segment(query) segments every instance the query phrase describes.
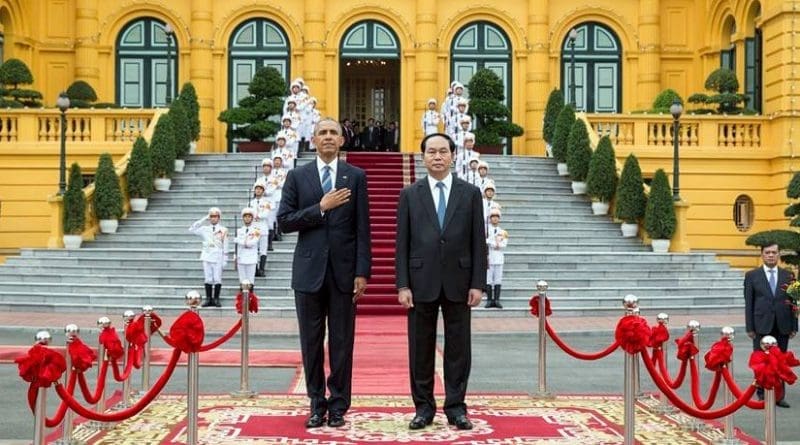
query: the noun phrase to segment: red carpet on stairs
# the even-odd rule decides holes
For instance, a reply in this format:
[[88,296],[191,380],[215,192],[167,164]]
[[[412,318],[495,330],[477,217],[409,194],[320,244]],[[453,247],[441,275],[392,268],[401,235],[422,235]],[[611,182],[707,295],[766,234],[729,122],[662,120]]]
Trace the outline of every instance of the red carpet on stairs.
[[386,153],[347,153],[347,162],[364,169],[367,174],[372,242],[372,277],[368,284],[366,294],[358,304],[358,315],[404,315],[405,311],[397,302],[394,267],[396,225],[396,210],[400,192],[404,186],[414,181],[414,163],[412,154]]

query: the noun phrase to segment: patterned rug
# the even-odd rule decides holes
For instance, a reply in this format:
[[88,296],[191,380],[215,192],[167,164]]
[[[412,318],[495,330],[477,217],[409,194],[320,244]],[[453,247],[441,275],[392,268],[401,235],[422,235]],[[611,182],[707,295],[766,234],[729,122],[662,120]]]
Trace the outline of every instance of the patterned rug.
[[[204,396],[200,398],[198,444],[254,444],[330,445],[387,443],[404,444],[419,443],[479,445],[528,444],[621,444],[624,438],[622,426],[624,413],[622,398],[615,396],[560,396],[556,399],[542,400],[525,395],[470,395],[467,400],[470,415],[475,427],[470,431],[460,431],[448,425],[445,416],[438,414],[432,426],[419,431],[409,431],[407,425],[414,413],[408,396],[356,396],[346,417],[347,423],[343,428],[322,428],[307,430],[302,426],[307,414],[308,402],[304,396],[284,395],[262,395],[254,399],[234,399],[228,396]],[[89,444],[174,445],[186,443],[186,401],[185,396],[161,396],[141,414],[106,431],[94,431],[86,423],[78,427],[73,437]],[[650,410],[655,401],[647,400],[636,405],[636,439],[639,444],[709,444],[725,438],[723,432],[710,424],[704,432],[691,432],[681,427],[682,419],[657,414]],[[756,440],[740,434],[738,438],[748,444],[758,444]]]

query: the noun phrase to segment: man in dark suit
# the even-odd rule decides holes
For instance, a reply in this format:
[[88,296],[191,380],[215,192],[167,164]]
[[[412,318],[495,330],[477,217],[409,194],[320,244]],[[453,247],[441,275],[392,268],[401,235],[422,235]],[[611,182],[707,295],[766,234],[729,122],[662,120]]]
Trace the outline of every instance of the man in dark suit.
[[[363,170],[338,160],[339,149],[343,142],[341,126],[334,119],[324,118],[315,126],[313,137],[317,150],[316,160],[290,171],[285,181],[278,216],[278,222],[283,233],[299,232],[293,260],[292,277],[304,369],[311,413],[306,422],[308,429],[322,426],[328,413],[328,426],[340,427],[345,424],[344,415],[350,406],[356,300],[363,295],[371,268],[371,253],[366,174]],[[327,320],[330,373],[328,380],[328,390],[330,394],[326,399],[324,367],[324,337]]]
[[420,429],[432,423],[436,410],[434,395],[434,373],[438,311],[442,310],[445,329],[444,362],[445,390],[444,411],[450,424],[462,429],[472,429],[464,402],[471,365],[471,307],[479,305],[486,282],[487,259],[481,194],[479,189],[453,176],[450,171],[455,144],[446,134],[435,133],[424,137],[421,147],[428,176],[405,188],[401,193],[398,206],[396,246],[396,282],[399,303],[408,309],[408,332],[411,391],[416,413],[409,425],[409,429]]
[[385,131],[383,137],[383,149],[386,151],[398,151],[398,129],[395,122],[390,122],[387,129]]
[[355,134],[353,130],[351,121],[349,119],[345,119],[342,123],[343,134],[344,140],[343,149],[350,151],[355,148]]
[[[784,287],[792,281],[792,275],[788,270],[778,267],[780,256],[778,243],[769,243],[761,247],[762,266],[751,270],[746,273],[744,281],[744,286],[746,329],[748,336],[753,339],[753,350],[759,350],[761,339],[768,334],[775,337],[780,350],[785,352],[788,347],[788,341],[796,335],[798,328],[798,322],[792,311],[791,306],[786,303],[787,297]],[[776,402],[777,406],[788,408],[789,404],[783,398],[784,391],[780,391],[781,396]],[[763,399],[763,389],[758,389],[758,396]]]
[[360,139],[362,148],[366,151],[374,151],[379,144],[380,138],[379,129],[375,125],[375,121],[373,118],[369,118],[367,122],[367,126],[363,129],[360,135]]

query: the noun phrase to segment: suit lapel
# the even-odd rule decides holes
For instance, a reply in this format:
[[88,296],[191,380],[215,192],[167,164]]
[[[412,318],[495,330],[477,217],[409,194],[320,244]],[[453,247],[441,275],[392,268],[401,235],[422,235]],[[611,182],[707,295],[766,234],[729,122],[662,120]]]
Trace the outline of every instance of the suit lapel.
[[343,188],[347,188],[350,186],[351,176],[351,169],[350,165],[342,161],[338,161],[337,163],[336,182],[335,187],[337,190]]
[[463,193],[465,191],[462,183],[460,183],[454,176],[452,183],[452,189],[449,197],[445,215],[443,233],[452,219],[456,209],[461,202]]
[[432,197],[427,178],[424,178],[416,182],[416,192],[419,196],[420,201],[429,219],[433,227],[439,228],[438,219],[436,215],[435,204]]

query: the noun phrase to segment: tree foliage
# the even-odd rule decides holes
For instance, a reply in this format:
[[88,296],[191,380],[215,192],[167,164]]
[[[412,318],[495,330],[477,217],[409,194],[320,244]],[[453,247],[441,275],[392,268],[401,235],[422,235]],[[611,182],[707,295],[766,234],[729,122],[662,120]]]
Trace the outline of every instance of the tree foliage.
[[100,155],[97,169],[95,175],[95,190],[93,196],[93,204],[95,213],[98,219],[119,219],[123,213],[122,193],[111,155],[107,151]]
[[592,156],[592,152],[588,133],[585,122],[577,118],[573,123],[568,137],[567,146],[567,155],[566,160],[568,168],[569,174],[573,181],[585,181],[588,174],[590,161]]
[[82,80],[78,80],[74,82],[67,88],[66,93],[70,100],[70,108],[89,108],[93,106],[93,103],[97,101],[97,96],[95,91],[90,84]]
[[709,75],[705,82],[704,86],[706,90],[715,92],[715,94],[696,93],[690,96],[688,100],[691,103],[715,105],[718,113],[734,114],[743,112],[743,108],[738,105],[744,103],[748,100],[747,96],[737,93],[739,87],[739,83],[735,73],[731,70],[726,68],[718,68]]
[[40,107],[42,96],[40,92],[32,89],[24,89],[18,86],[32,84],[34,80],[32,73],[25,63],[18,59],[13,58],[5,61],[0,67],[0,84],[4,85],[1,89],[3,98],[0,101],[0,106],[5,107],[17,108],[26,107]]
[[669,88],[660,92],[656,97],[653,103],[651,112],[669,114],[671,105],[677,100],[683,106],[684,102],[680,95],[674,90]]
[[166,113],[160,117],[156,125],[151,141],[150,148],[153,173],[155,178],[170,178],[174,171],[174,161],[176,158],[176,153],[175,149],[176,145],[175,130],[170,113]]
[[556,121],[561,110],[564,106],[564,100],[562,92],[558,89],[554,89],[550,94],[546,105],[543,123],[543,138],[547,143],[552,145],[552,141],[556,125]]
[[645,220],[644,227],[651,239],[671,239],[674,234],[677,223],[671,188],[669,184],[667,176],[663,169],[657,169],[651,184],[650,193],[645,212]]
[[248,87],[250,95],[240,100],[237,107],[226,110],[221,113],[218,119],[229,124],[231,137],[259,141],[276,134],[280,127],[279,123],[273,118],[281,116],[283,103],[283,96],[286,86],[285,81],[279,72],[273,67],[262,67],[256,71]]
[[504,99],[504,89],[502,81],[497,74],[488,69],[479,69],[472,77],[467,85],[470,96],[470,113],[474,114],[477,121],[474,129],[476,144],[480,146],[501,144],[503,138],[511,138],[520,136],[525,132],[520,126],[510,121],[510,110],[502,103]]
[[153,190],[153,171],[149,147],[144,138],[140,136],[136,140],[133,146],[127,169],[127,181],[128,193],[131,198],[149,198]]
[[85,227],[86,199],[83,189],[83,179],[80,167],[78,163],[73,163],[70,168],[68,185],[63,196],[63,207],[62,226],[64,234],[69,235],[79,235],[84,231]]
[[195,88],[191,82],[186,82],[182,87],[178,97],[187,107],[189,111],[189,118],[191,141],[195,141],[199,139],[200,131],[200,125],[201,125],[199,117],[200,108],[197,95]]
[[567,158],[567,142],[572,126],[575,121],[575,116],[574,111],[571,105],[565,105],[561,110],[558,115],[551,145],[553,156],[558,162],[565,163]]
[[632,152],[626,159],[617,188],[616,195],[615,211],[614,216],[618,219],[630,224],[635,224],[644,217],[647,202],[647,198],[644,192],[644,187],[642,175],[638,160]]
[[174,136],[176,145],[175,147],[176,157],[181,158],[185,157],[190,152],[190,143],[192,139],[191,130],[191,119],[189,106],[179,97],[172,101],[169,107],[169,112],[175,132]]
[[592,155],[587,176],[587,194],[592,198],[602,202],[610,202],[613,198],[617,188],[618,178],[616,168],[616,160],[614,148],[608,136],[603,136],[600,140],[595,150]]

